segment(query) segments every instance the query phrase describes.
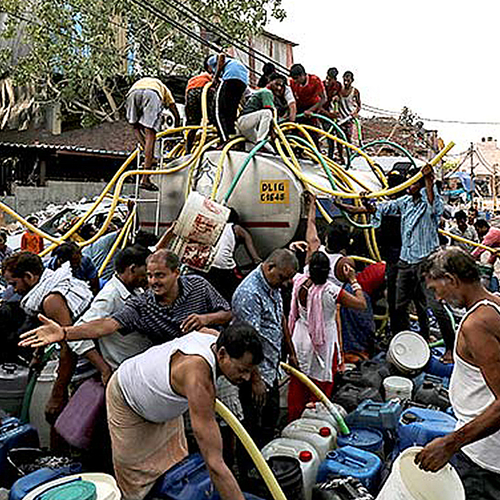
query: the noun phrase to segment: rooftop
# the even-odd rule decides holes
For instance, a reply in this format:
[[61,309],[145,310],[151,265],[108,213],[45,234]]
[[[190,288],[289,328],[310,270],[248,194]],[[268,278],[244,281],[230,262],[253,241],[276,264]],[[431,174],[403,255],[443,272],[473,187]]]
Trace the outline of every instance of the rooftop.
[[133,130],[124,119],[116,122],[107,122],[91,128],[71,130],[55,135],[44,129],[34,129],[23,131],[0,131],[0,147],[15,147],[50,150],[88,154],[120,156],[128,156],[136,147],[136,141]]

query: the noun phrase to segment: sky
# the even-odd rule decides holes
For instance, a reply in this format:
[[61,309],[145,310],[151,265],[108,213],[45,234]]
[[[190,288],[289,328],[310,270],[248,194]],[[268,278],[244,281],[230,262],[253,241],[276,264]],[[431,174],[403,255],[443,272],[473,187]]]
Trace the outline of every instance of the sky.
[[266,29],[299,44],[294,50],[294,60],[304,65],[307,72],[323,77],[329,67],[336,66],[341,73],[351,69],[355,76],[355,86],[359,89],[363,103],[387,110],[400,111],[405,105],[422,118],[482,122],[499,122],[499,125],[461,125],[424,121],[425,128],[438,131],[445,143],[453,140],[457,144],[451,152],[456,154],[468,148],[470,144],[488,136],[498,139],[500,147],[500,73],[498,27],[500,16],[500,2],[493,0],[476,0],[472,2],[441,0],[422,0],[409,2],[404,0],[353,0],[342,2],[331,0],[281,0],[288,17],[282,22],[273,20]]

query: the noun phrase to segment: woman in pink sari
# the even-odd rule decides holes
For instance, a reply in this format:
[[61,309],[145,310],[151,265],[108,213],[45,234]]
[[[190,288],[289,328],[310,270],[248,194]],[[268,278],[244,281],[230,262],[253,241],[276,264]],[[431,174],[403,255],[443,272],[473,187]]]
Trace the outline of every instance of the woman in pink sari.
[[[309,264],[308,274],[295,275],[289,321],[290,328],[301,371],[311,378],[329,398],[332,392],[334,376],[338,368],[342,363],[342,347],[337,322],[337,305],[357,309],[366,309],[366,303],[362,289],[357,281],[354,268],[348,264],[344,265],[343,274],[352,287],[354,295],[328,280],[330,261],[325,253],[318,251],[312,254]],[[313,394],[298,380],[292,376],[289,387],[288,398],[289,421],[299,417],[308,402],[314,400]]]

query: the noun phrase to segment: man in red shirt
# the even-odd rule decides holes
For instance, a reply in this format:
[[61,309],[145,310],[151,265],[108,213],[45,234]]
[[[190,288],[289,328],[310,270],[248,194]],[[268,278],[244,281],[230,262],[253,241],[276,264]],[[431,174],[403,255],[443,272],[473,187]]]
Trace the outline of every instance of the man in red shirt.
[[[337,80],[338,70],[335,66],[328,69],[326,78],[324,84],[326,95],[326,102],[321,111],[322,114],[333,120],[337,119],[338,113],[338,97],[342,89],[342,84]],[[329,138],[328,143],[328,157],[333,158],[335,147],[335,142]],[[325,123],[324,126],[327,131],[331,128],[329,124]]]
[[328,69],[326,78],[324,84],[326,95],[326,102],[323,108],[322,112],[327,116],[331,118],[336,118],[336,98],[339,94],[342,88],[342,84],[337,79],[338,73],[338,69],[334,67]]
[[[185,109],[186,121],[186,126],[200,125],[202,120],[202,97],[203,89],[207,83],[212,82],[212,76],[211,69],[207,63],[209,55],[204,62],[204,72],[189,79],[187,84],[186,91]],[[209,122],[213,123],[213,113],[215,93],[215,89],[209,88],[207,95],[207,109]],[[190,130],[187,135],[186,144],[186,149],[189,154],[196,136],[196,130]]]
[[306,117],[310,118],[312,114],[317,112],[326,104],[326,95],[324,86],[321,80],[318,76],[306,73],[304,67],[300,64],[295,64],[290,68],[291,87],[297,103],[297,113],[303,113]]
[[[44,249],[44,245],[43,238],[39,235],[33,232],[28,229],[22,236],[21,241],[21,250],[31,252],[35,254],[39,254]],[[33,216],[27,218],[27,222],[34,226],[38,226],[38,219]]]

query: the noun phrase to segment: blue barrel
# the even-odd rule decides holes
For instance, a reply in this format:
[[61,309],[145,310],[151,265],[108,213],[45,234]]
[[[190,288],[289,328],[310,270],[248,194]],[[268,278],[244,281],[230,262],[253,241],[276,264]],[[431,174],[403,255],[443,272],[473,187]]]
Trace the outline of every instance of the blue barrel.
[[449,364],[443,363],[439,360],[445,354],[445,347],[436,347],[431,350],[431,356],[428,363],[424,369],[424,373],[425,372],[432,375],[436,375],[440,377],[450,377],[453,370],[454,364]]
[[[199,453],[190,455],[167,471],[164,475],[159,478],[153,489],[145,499],[192,500],[220,500],[220,495],[215,489],[212,483],[205,462]],[[246,500],[260,500],[259,497],[248,493],[244,493]]]
[[31,447],[37,447],[39,443],[38,434],[35,428],[28,424],[22,424],[17,418],[11,417],[0,419],[0,486],[10,486],[11,482],[14,478],[10,477],[9,468],[7,458],[9,451],[14,448]]
[[381,459],[376,455],[370,452],[350,446],[344,446],[328,453],[326,459],[320,464],[316,482],[326,482],[331,476],[344,477],[353,477],[357,479],[368,489],[373,492],[377,490],[379,483],[379,478],[382,465]]
[[374,453],[383,458],[384,440],[382,432],[375,429],[352,427],[350,427],[350,433],[347,435],[339,435],[337,438],[337,443],[338,447],[349,446],[353,446],[360,449]]
[[399,447],[400,451],[412,446],[424,446],[435,438],[444,436],[454,431],[456,426],[456,419],[442,411],[418,408],[408,408],[402,413],[398,427],[398,431]]
[[384,431],[389,430],[396,430],[402,411],[401,403],[396,399],[385,402],[377,402],[370,399],[367,399],[358,406],[355,411],[351,413],[346,417],[346,421],[349,426],[360,427],[368,427]]

